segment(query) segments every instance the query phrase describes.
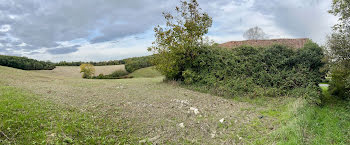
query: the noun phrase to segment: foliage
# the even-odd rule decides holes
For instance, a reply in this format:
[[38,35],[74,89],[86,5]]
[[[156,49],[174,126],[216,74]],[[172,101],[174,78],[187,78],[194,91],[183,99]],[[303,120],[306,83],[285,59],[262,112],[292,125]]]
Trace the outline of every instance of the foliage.
[[312,42],[308,42],[303,48],[296,51],[291,50],[285,46],[277,45],[265,48],[257,48],[249,46],[243,46],[231,49],[218,48],[209,46],[203,47],[200,49],[199,54],[192,63],[192,67],[187,69],[182,73],[184,78],[184,83],[204,87],[219,95],[230,96],[236,96],[244,94],[250,94],[253,96],[260,96],[257,93],[261,92],[268,95],[277,96],[284,94],[291,90],[298,88],[305,88],[309,86],[315,86],[323,80],[326,74],[319,71],[324,64],[322,61],[323,55],[322,49],[316,44]]
[[4,55],[0,55],[0,65],[5,66],[11,67],[19,69],[28,70],[51,70],[55,68],[55,66],[54,64],[50,62],[40,61],[32,59],[30,59],[26,57],[8,56]]
[[118,65],[126,63],[123,61],[125,60],[112,60],[108,61],[96,62],[89,61],[91,62],[80,62],[82,61],[76,62],[70,62],[62,61],[58,63],[54,64],[57,66],[80,66],[82,64],[91,64],[95,66],[99,66],[114,65]]
[[130,73],[134,72],[134,71],[139,69],[149,67],[154,65],[151,62],[151,58],[154,56],[144,56],[142,57],[136,57],[125,59],[124,58],[125,65],[125,69]]
[[97,76],[93,76],[92,79],[117,79],[128,78],[132,78],[127,76],[129,73],[125,71],[119,70],[118,71],[114,71],[112,74],[106,75],[100,74]]
[[332,78],[330,82],[330,93],[342,99],[350,99],[350,72],[349,67],[350,69],[350,63],[346,62],[341,63],[335,64],[334,64],[332,68],[331,75]]
[[339,21],[341,23],[336,24],[334,27],[334,29],[340,31],[338,32],[347,31],[350,29],[350,1],[348,0],[333,0],[332,5],[332,9],[328,12],[336,16],[340,16]]
[[266,33],[259,27],[256,26],[256,27],[251,28],[246,31],[243,35],[244,38],[248,40],[261,40],[268,39],[268,37]]
[[91,78],[93,77],[95,73],[95,69],[93,65],[91,64],[82,64],[81,66],[80,64],[80,69],[81,69],[80,73],[83,73],[82,77],[85,78]]
[[199,55],[198,51],[201,46],[205,43],[204,36],[208,32],[208,28],[212,26],[212,18],[207,15],[209,14],[200,12],[199,5],[196,0],[191,0],[191,2],[181,1],[182,5],[176,8],[177,15],[173,15],[169,13],[163,13],[164,17],[166,21],[166,27],[157,26],[154,30],[155,32],[156,40],[152,43],[155,45],[151,47],[147,50],[155,52],[153,62],[158,70],[168,79],[175,80],[182,80],[182,72],[188,68],[190,68],[193,60]]
[[339,19],[339,23],[334,26],[334,31],[332,35],[328,39],[328,48],[330,56],[330,63],[332,64],[331,69],[331,76],[332,78],[330,82],[330,90],[331,94],[336,96],[342,99],[350,99],[350,70],[349,72],[350,64],[350,11],[349,13],[350,7],[350,0],[333,0],[332,8],[329,12],[335,15],[340,17]]
[[0,86],[0,133],[0,144],[134,144],[138,142],[135,137],[131,137],[129,129],[123,129],[127,127],[120,121],[116,122],[108,119],[105,117],[99,117],[94,114],[86,112],[81,112],[80,110],[70,107],[65,107],[46,101],[41,100],[37,97],[27,92],[22,91],[12,87]]

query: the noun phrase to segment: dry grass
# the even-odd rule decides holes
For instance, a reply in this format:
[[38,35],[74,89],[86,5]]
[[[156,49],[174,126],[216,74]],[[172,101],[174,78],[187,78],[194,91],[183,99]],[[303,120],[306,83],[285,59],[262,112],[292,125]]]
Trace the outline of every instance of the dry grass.
[[[78,66],[58,66],[53,70],[45,70],[35,71],[37,72],[47,74],[54,76],[61,76],[77,78],[81,78],[82,76],[82,74],[80,72],[80,67]],[[96,71],[95,74],[96,75],[102,74],[106,75],[110,74],[115,71],[120,70],[125,70],[125,66],[123,65],[110,65],[108,66],[95,66]]]
[[[89,80],[63,76],[70,72],[65,71],[54,73],[48,73],[28,71],[24,71],[0,66],[0,82],[12,86],[26,90],[38,95],[43,99],[53,102],[60,105],[64,105],[101,116],[115,121],[124,120],[129,127],[136,131],[134,135],[144,138],[148,138],[150,142],[161,144],[171,143],[180,144],[190,143],[207,144],[249,144],[262,135],[270,134],[269,133],[273,127],[271,123],[274,117],[266,116],[262,119],[259,119],[262,110],[266,108],[252,104],[230,100],[208,94],[201,93],[188,90],[174,84],[162,83],[163,77],[147,78],[140,78],[116,80]],[[199,113],[195,114],[193,108],[198,109]],[[224,118],[222,123],[218,121]],[[180,127],[183,122],[184,128]]]

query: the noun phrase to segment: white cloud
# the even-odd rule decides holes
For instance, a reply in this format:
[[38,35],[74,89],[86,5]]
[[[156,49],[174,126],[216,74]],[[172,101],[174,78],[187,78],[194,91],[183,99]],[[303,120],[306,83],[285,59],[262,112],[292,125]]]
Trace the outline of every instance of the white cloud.
[[[151,44],[154,39],[152,30],[155,25],[163,25],[164,21],[161,15],[161,11],[172,11],[179,2],[171,0],[157,1],[159,0],[136,0],[132,1],[116,0],[106,0],[103,4],[94,0],[73,0],[57,1],[35,0],[31,1],[13,0],[0,0],[0,52],[4,54],[18,55],[22,55],[42,60],[46,60],[59,61],[63,60],[72,61],[95,61],[117,59],[128,57],[146,55],[151,54],[146,50]],[[336,22],[336,18],[326,12],[330,8],[331,0],[311,0],[307,1],[301,0],[222,0],[218,1],[202,0],[198,0],[203,10],[209,13],[213,18],[213,26],[209,31],[208,37],[219,43],[235,40],[243,40],[242,33],[251,27],[258,26],[262,28],[272,38],[289,38],[308,37],[321,44],[325,41],[326,34],[331,32],[331,27]]]

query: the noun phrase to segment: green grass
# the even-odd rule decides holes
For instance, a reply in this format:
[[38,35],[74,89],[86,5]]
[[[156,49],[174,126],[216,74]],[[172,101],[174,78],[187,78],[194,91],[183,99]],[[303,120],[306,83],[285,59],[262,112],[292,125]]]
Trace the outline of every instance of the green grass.
[[[278,114],[283,114],[279,118],[280,124],[284,125],[267,137],[263,137],[258,143],[265,144],[308,144],[350,144],[350,110],[346,109],[346,104],[338,102],[333,101],[321,107],[307,104],[305,100],[299,100],[299,104],[297,100],[294,104],[287,105],[287,109],[280,108],[276,110],[282,111]],[[322,91],[324,96],[329,97],[328,88],[326,87],[322,87]]]
[[4,86],[0,84],[0,144],[114,144],[118,143],[123,144],[132,142],[135,138],[131,137],[130,130],[122,127],[123,122],[113,122],[110,120],[89,113],[85,113],[73,108],[67,108],[61,107],[46,101],[41,100],[37,97],[27,92],[22,91],[12,87]]
[[128,75],[131,76],[135,78],[151,78],[160,77],[162,76],[160,72],[159,72],[153,67],[146,67],[148,68],[143,68],[135,71],[132,73]]

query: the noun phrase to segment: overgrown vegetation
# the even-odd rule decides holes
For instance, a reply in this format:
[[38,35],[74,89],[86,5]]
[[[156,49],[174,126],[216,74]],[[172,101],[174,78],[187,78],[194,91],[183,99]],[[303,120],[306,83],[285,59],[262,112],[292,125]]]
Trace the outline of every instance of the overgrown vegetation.
[[212,45],[203,39],[212,23],[211,19],[206,13],[202,13],[196,0],[189,2],[182,2],[181,7],[176,7],[177,15],[174,16],[168,13],[164,13],[164,17],[167,22],[166,29],[159,26],[155,28],[156,37],[155,46],[148,49],[155,52],[154,62],[158,70],[170,80],[174,80],[184,82],[185,84],[192,85],[218,95],[231,97],[236,96],[248,95],[252,97],[268,96],[272,97],[285,95],[292,92],[297,92],[303,96],[307,97],[315,103],[320,104],[321,102],[317,86],[325,77],[325,73],[319,70],[325,65],[322,61],[324,57],[322,48],[310,41],[301,49],[295,51],[285,46],[277,45],[265,48],[257,48],[249,46],[243,46],[236,48],[229,49],[221,48],[216,45]]
[[131,73],[139,69],[149,67],[154,65],[151,62],[151,60],[153,56],[144,56],[142,57],[135,57],[122,60],[125,62],[125,69],[130,73]]
[[[249,95],[252,97],[267,96],[274,97],[289,94],[287,93],[303,92],[301,94],[311,97],[315,103],[320,103],[319,94],[311,90],[317,90],[317,85],[325,78],[325,73],[320,71],[324,64],[322,61],[323,55],[322,49],[316,44],[310,41],[301,49],[295,51],[285,46],[277,45],[265,48],[257,48],[249,46],[242,46],[237,48],[227,49],[211,46],[203,47],[199,49],[199,54],[192,63],[191,67],[182,72],[183,80],[185,84],[193,85],[204,88],[206,90],[210,90],[212,93],[224,96],[236,96]],[[304,91],[300,89],[304,87]]]
[[102,117],[94,117],[94,114],[87,113],[83,113],[76,109],[72,108],[66,108],[58,106],[49,102],[40,100],[35,96],[27,92],[24,92],[14,88],[0,85],[0,144],[133,144],[131,143],[137,139],[128,134],[132,131],[123,128],[121,121],[120,124]]
[[[277,121],[279,124],[283,124],[283,126],[268,136],[263,138],[258,141],[259,144],[350,144],[350,122],[348,121],[350,118],[350,111],[346,103],[336,100],[326,103],[321,107],[309,104],[302,99],[301,99],[286,106],[287,107],[285,110],[277,109],[279,115],[281,115]],[[328,98],[329,93],[327,87],[323,87],[323,94]]]
[[129,73],[125,71],[121,70],[117,70],[119,71],[115,71],[111,74],[106,75],[102,74],[100,74],[97,76],[93,76],[92,79],[121,79],[128,78],[132,78],[131,76],[127,76]]
[[54,64],[50,62],[40,61],[32,59],[30,59],[26,57],[8,56],[4,55],[0,55],[0,65],[5,66],[11,67],[24,70],[51,70],[55,68],[55,66]]
[[331,73],[330,90],[331,94],[341,99],[346,100],[350,100],[350,70],[349,72],[350,64],[350,12],[349,14],[350,6],[350,0],[333,0],[332,6],[332,10],[329,11],[330,13],[340,17],[338,22],[333,28],[334,30],[332,35],[328,39],[328,44],[329,60]]
[[183,1],[181,6],[176,8],[176,16],[169,13],[163,13],[164,17],[166,21],[166,27],[156,26],[158,27],[154,28],[156,39],[153,46],[147,50],[155,52],[153,62],[158,70],[169,79],[174,80],[178,80],[182,78],[182,72],[191,66],[192,62],[199,54],[198,50],[205,42],[204,35],[208,33],[208,29],[212,24],[212,18],[206,13],[200,11],[199,5],[196,0],[191,0],[191,2]]
[[95,73],[95,69],[93,65],[91,64],[82,64],[81,66],[80,64],[80,69],[81,69],[80,73],[83,73],[82,78],[86,78],[89,79],[93,77]]

